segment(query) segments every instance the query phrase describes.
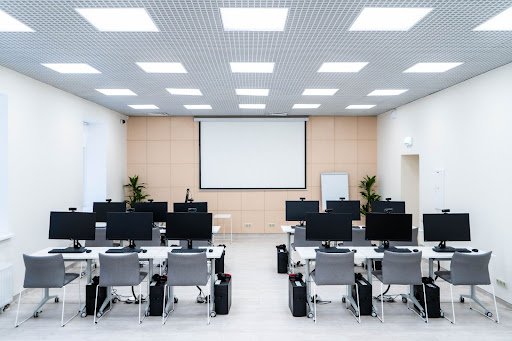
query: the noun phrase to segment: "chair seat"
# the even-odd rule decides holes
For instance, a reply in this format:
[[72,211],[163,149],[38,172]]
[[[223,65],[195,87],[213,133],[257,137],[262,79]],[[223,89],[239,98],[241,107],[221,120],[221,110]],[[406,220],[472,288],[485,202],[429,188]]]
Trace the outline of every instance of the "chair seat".
[[452,279],[451,272],[449,271],[435,271],[434,274],[449,283],[452,283]]
[[66,285],[74,280],[80,276],[79,274],[73,273],[65,273],[64,284],[65,285]]

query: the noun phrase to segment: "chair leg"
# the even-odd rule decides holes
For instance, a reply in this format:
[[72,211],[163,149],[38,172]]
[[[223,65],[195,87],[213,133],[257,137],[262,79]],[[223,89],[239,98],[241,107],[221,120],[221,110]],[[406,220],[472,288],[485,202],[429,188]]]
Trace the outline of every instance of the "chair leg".
[[15,328],[17,327],[31,318],[34,317],[34,313],[30,316],[22,321],[18,324],[18,319],[20,307],[22,296],[23,290],[24,288],[22,287],[20,291],[18,303],[18,307],[16,315],[15,324]]
[[[210,317],[210,302],[211,298],[210,295],[213,294],[209,292],[207,296],[207,325],[209,325],[211,320]],[[208,284],[207,285],[208,287]]]
[[141,310],[142,294],[142,280],[140,284],[139,282],[139,300],[138,298],[139,304],[138,304],[139,306],[138,308],[139,312],[138,323],[140,324],[142,323],[141,316]]
[[380,285],[381,297],[380,295],[381,301],[381,322],[384,323],[384,307],[383,290],[383,285],[381,281]]
[[167,284],[165,284],[164,287],[163,303],[163,307],[162,312],[163,310],[162,317],[162,326],[165,322],[165,317],[166,299],[167,293],[168,295],[167,288]]
[[453,321],[449,321],[453,324],[455,324],[456,319],[455,314],[454,304],[453,293],[453,285],[450,283],[451,302],[452,308]]
[[96,285],[95,298],[95,306],[93,314],[94,314],[94,318],[93,320],[94,324],[97,324],[96,318],[97,314],[98,297],[98,295],[99,285]]
[[63,286],[63,292],[62,307],[61,322],[61,326],[63,327],[65,326],[64,321],[65,302],[66,295],[65,297],[66,290],[66,286]]
[[315,285],[312,285],[313,292],[313,296],[314,316],[314,322],[316,325],[317,321],[317,303],[316,286],[316,282],[312,281],[310,282]]
[[359,294],[359,290],[357,284],[355,285],[356,289],[356,293],[358,313],[358,323],[361,323],[361,314],[360,305]]
[[495,293],[494,288],[495,287],[491,284],[492,291],[493,295],[494,302],[496,314],[496,318],[495,322],[498,323],[499,323],[499,315],[497,305]]
[[[424,283],[422,283],[423,287],[423,293],[424,297],[425,309],[426,321],[424,322],[428,323],[429,322],[428,319],[428,307],[426,295],[426,288]],[[411,294],[413,294],[412,292]]]

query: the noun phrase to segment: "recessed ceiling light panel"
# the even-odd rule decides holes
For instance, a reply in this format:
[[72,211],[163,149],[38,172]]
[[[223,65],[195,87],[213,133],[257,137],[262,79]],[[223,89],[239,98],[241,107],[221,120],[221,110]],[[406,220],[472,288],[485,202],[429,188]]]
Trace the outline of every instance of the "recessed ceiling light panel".
[[184,67],[181,63],[174,62],[170,63],[166,62],[135,62],[138,66],[148,73],[187,73]]
[[100,31],[117,32],[158,32],[158,29],[147,12],[144,8],[78,8],[75,10]]
[[377,89],[368,94],[367,96],[394,96],[399,95],[409,90],[407,89]]
[[0,32],[33,32],[34,30],[29,27],[5,12],[1,10],[0,11]]
[[166,88],[166,89],[170,94],[175,95],[185,95],[198,96],[202,96],[200,89],[196,89],[176,88]]
[[271,62],[231,62],[230,65],[233,73],[272,73],[274,68],[275,63]]
[[512,7],[511,7],[492,18],[480,25],[475,28],[474,31],[512,31]]
[[319,107],[320,107],[321,104],[294,104],[292,108],[293,109],[315,109]]
[[63,74],[100,74],[101,72],[89,65],[84,63],[42,63],[41,65]]
[[156,105],[150,104],[145,104],[143,105],[127,105],[130,107],[134,109],[142,110],[146,109],[159,109]]
[[375,107],[375,105],[350,105],[345,108],[346,109],[357,109],[355,110],[369,109]]
[[238,95],[257,96],[268,96],[269,92],[269,89],[236,89],[236,94]]
[[407,73],[440,73],[445,72],[462,64],[464,63],[417,63],[408,69],[402,72]]
[[94,89],[97,91],[105,95],[110,96],[138,96],[134,92],[129,89]]
[[358,72],[368,64],[368,62],[325,62],[327,63],[323,63],[318,72]]
[[239,104],[239,108],[242,109],[265,109],[266,104]]
[[418,22],[426,16],[433,8],[376,8],[368,7],[363,9],[358,17],[349,29],[351,31],[407,31],[413,27]]
[[305,89],[302,95],[324,96],[331,96],[335,94],[339,89]]
[[205,110],[212,109],[211,105],[184,105],[185,108],[191,110]]
[[223,26],[225,31],[284,31],[288,12],[288,8],[220,8]]

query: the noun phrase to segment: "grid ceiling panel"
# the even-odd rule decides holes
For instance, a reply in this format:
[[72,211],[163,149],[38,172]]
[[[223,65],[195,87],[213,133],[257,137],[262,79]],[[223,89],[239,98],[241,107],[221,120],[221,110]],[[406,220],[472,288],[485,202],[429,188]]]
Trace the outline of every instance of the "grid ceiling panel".
[[[262,115],[274,112],[315,115],[376,115],[418,99],[505,64],[512,62],[512,32],[475,32],[474,28],[512,5],[511,1],[423,0],[371,0],[363,1],[319,0],[243,1],[239,0],[121,1],[0,1],[0,8],[37,32],[0,32],[0,64],[46,83],[127,115],[140,115],[146,113],[129,108],[127,104],[156,104],[164,112],[173,115]],[[410,30],[405,32],[348,31],[351,25],[364,7],[429,7],[434,9]],[[145,8],[161,32],[100,32],[76,12],[74,8]],[[290,8],[284,32],[244,32],[223,30],[220,12],[221,7],[261,7]],[[409,74],[402,71],[419,62],[465,62],[461,66],[441,74]],[[82,75],[58,73],[39,65],[43,63],[69,63],[73,62],[87,63],[103,73]],[[134,62],[182,62],[188,74],[147,74]],[[229,62],[275,62],[273,74],[232,74]],[[323,62],[370,62],[358,73],[317,73]],[[137,93],[136,97],[103,96],[95,88],[127,88]],[[235,88],[269,88],[269,97],[236,96]],[[340,88],[335,96],[300,96],[305,88]],[[164,88],[199,88],[204,96],[172,96]],[[366,97],[374,89],[411,89],[402,95],[387,97]],[[291,110],[294,103],[321,103],[318,109]],[[214,109],[193,111],[184,108],[183,104],[210,104]],[[377,104],[373,109],[357,111],[344,109],[351,104]],[[237,108],[241,104],[266,104],[266,110],[246,110]]]

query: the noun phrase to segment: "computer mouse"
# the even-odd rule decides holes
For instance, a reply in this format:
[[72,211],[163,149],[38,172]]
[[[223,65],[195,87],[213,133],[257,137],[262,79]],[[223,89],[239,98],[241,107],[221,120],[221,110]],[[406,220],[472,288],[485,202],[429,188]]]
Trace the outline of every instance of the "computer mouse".
[[142,249],[142,252],[145,253],[147,252],[147,249]]
[[93,251],[88,249],[87,248],[86,253],[91,253]]
[[355,254],[357,251],[356,249],[352,249],[352,250]]
[[479,252],[479,250],[475,248],[476,249],[472,249],[472,252]]
[[418,252],[420,250],[416,249],[413,249],[413,252]]
[[213,249],[210,249],[207,251],[212,252],[213,252]]

